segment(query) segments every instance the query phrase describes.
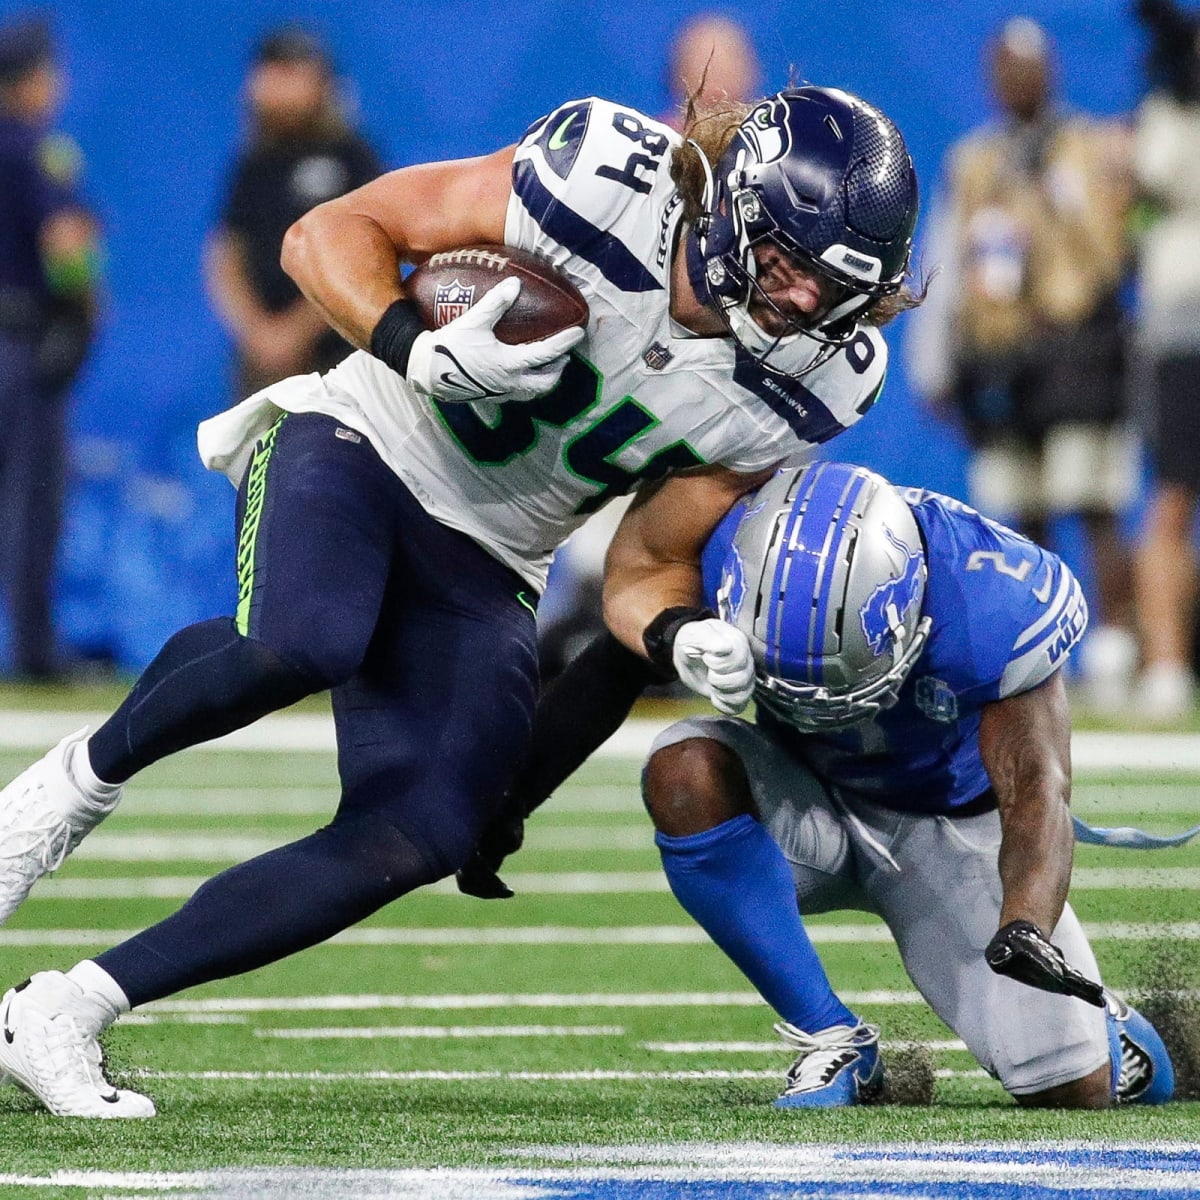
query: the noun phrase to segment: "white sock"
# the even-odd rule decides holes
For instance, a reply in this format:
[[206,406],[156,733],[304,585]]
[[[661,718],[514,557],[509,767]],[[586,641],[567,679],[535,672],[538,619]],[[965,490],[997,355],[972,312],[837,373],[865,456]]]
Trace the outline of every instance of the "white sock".
[[97,776],[91,763],[87,748],[87,739],[74,743],[70,753],[68,768],[72,776],[86,796],[99,802],[110,801],[121,792],[123,785],[105,782]]
[[83,960],[66,973],[66,977],[79,987],[83,994],[79,1002],[84,1010],[80,1015],[93,1034],[97,1035],[109,1026],[121,1015],[129,1011],[131,1007],[128,999],[118,983],[92,960]]

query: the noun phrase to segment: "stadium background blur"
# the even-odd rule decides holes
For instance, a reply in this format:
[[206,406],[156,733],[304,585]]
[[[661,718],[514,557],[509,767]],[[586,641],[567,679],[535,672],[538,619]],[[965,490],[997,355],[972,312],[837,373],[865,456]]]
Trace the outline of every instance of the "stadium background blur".
[[[199,6],[140,0],[116,6],[96,0],[64,0],[49,8],[71,91],[60,125],[80,141],[87,160],[86,194],[105,224],[107,305],[100,339],[76,390],[73,412],[72,479],[60,572],[58,622],[63,642],[77,654],[112,658],[123,671],[141,668],[171,632],[189,622],[229,610],[232,594],[233,494],[223,478],[206,474],[195,453],[195,423],[229,404],[230,350],[202,291],[201,247],[217,216],[222,179],[239,141],[239,89],[250,50],[266,29],[297,20],[329,43],[364,131],[390,166],[487,151],[515,140],[532,120],[565,98],[598,93],[659,115],[667,110],[666,47],[680,22],[712,5],[621,0],[570,7],[539,0],[382,3],[377,0],[214,0]],[[762,64],[765,92],[787,84],[789,73],[858,92],[887,110],[905,133],[928,201],[948,144],[992,114],[978,68],[981,49],[999,21],[1019,10],[1041,22],[1057,42],[1063,93],[1070,103],[1102,115],[1130,112],[1143,92],[1143,38],[1124,0],[952,0],[930,9],[911,0],[877,0],[869,6],[758,0],[723,9],[749,29]],[[837,440],[837,456],[871,465],[894,479],[964,496],[964,443],[920,408],[904,374],[901,322],[889,335],[894,355],[882,405],[855,430]],[[0,0],[0,19],[28,6]]]

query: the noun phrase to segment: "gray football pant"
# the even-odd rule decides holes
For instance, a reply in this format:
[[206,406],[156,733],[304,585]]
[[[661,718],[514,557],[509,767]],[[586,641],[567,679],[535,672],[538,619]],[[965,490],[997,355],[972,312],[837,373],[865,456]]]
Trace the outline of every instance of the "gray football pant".
[[[755,726],[729,718],[693,718],[675,724],[656,739],[653,750],[691,738],[711,738],[730,748],[742,760],[761,819],[789,861],[802,914],[855,909],[880,915],[892,931],[909,977],[940,1018],[961,1038],[978,1061],[1013,1094],[1034,1093],[1087,1076],[1110,1060],[1104,1012],[1077,999],[1046,993],[992,972],[982,953],[998,927],[1003,893],[997,865],[1001,826],[996,811],[964,819],[894,812],[841,789],[829,789]],[[1070,963],[1092,978],[1100,978],[1097,964],[1079,921],[1068,904],[1052,937]]]

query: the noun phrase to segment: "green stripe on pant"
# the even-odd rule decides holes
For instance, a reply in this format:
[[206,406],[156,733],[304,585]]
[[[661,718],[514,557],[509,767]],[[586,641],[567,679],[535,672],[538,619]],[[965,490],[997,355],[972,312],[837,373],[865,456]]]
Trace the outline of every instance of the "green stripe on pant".
[[285,412],[263,437],[255,449],[249,469],[245,509],[238,541],[236,557],[236,571],[238,586],[238,600],[235,622],[238,633],[248,637],[250,610],[253,591],[256,542],[264,507],[267,471],[280,428],[287,415]]

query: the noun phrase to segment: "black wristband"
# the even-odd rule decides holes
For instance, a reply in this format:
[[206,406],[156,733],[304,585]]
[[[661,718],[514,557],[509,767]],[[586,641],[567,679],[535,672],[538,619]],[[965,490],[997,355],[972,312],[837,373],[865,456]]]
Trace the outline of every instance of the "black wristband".
[[648,657],[654,665],[672,679],[677,677],[673,659],[673,644],[679,629],[685,624],[695,621],[716,618],[717,614],[707,607],[676,606],[662,610],[649,624],[643,632],[643,643]]
[[410,299],[402,297],[395,301],[384,311],[372,333],[370,341],[370,353],[402,376],[406,374],[411,350],[417,336],[426,330],[417,305]]

